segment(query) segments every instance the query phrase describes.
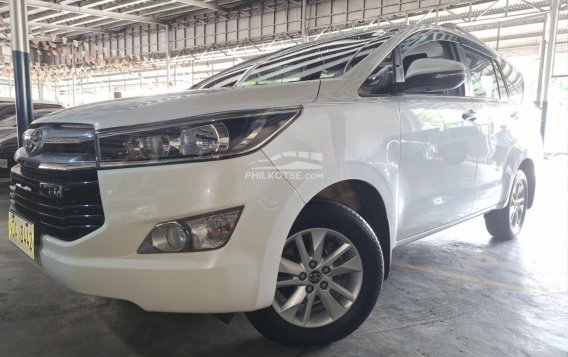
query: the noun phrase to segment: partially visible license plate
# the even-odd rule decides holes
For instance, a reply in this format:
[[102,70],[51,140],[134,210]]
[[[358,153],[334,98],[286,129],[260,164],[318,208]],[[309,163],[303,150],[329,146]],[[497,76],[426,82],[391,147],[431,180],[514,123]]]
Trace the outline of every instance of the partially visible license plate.
[[8,160],[6,159],[0,159],[0,168],[8,168]]
[[34,228],[34,224],[21,217],[14,212],[10,211],[9,213],[8,226],[8,230],[9,240],[13,243],[31,258],[34,259],[34,235],[35,233]]

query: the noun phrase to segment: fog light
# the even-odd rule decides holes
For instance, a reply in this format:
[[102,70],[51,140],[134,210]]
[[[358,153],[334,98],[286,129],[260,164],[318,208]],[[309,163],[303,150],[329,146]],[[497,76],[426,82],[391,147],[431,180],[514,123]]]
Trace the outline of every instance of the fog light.
[[225,245],[229,240],[235,227],[241,212],[241,208],[238,208],[212,214],[193,219],[185,220],[182,222],[190,229],[191,237],[191,246],[192,250],[203,250],[216,249]]
[[175,252],[185,250],[189,245],[190,239],[189,234],[185,228],[180,224],[176,222],[158,224],[150,234],[150,238],[152,246],[161,251],[166,252]]
[[138,249],[138,253],[142,254],[155,253],[182,252],[218,249],[227,244],[235,228],[243,208],[239,207],[181,220],[163,223],[156,226],[147,237]]

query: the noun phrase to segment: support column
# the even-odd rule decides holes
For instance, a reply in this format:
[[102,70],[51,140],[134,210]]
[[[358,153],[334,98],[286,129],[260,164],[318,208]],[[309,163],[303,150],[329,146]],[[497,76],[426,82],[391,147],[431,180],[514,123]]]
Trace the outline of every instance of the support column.
[[72,81],[72,105],[73,107],[76,106],[76,68],[73,68]]
[[169,25],[165,25],[166,37],[166,73],[167,89],[168,93],[170,91],[171,73],[171,59],[170,54],[169,33]]
[[8,73],[9,81],[9,97],[12,98],[12,73],[10,72]]
[[301,21],[301,31],[302,43],[304,43],[308,42],[307,27],[307,23],[306,25],[307,19],[307,0],[303,0],[302,4]]
[[541,135],[544,141],[546,126],[548,103],[548,99],[550,83],[553,71],[556,39],[560,1],[558,0],[551,0],[549,23],[549,32],[546,50],[545,62],[543,80],[543,88],[542,86],[543,94],[542,111],[541,128]]
[[18,141],[18,145],[22,146],[23,134],[33,120],[33,109],[31,80],[29,64],[29,50],[28,27],[28,22],[26,0],[10,0],[10,14],[12,42],[12,57],[14,70],[15,96],[17,119]]
[[497,38],[496,47],[496,51],[499,51],[500,39],[500,30],[501,32],[500,24],[500,20],[497,25],[498,26],[497,29]]
[[39,100],[43,100],[44,98],[44,81],[41,77],[39,78],[38,79],[38,92]]
[[538,80],[537,85],[536,102],[538,107],[542,109],[542,90],[543,74],[545,61],[546,41],[546,33],[547,27],[548,15],[543,16],[543,22],[542,37],[540,45],[539,53],[540,57],[539,65]]

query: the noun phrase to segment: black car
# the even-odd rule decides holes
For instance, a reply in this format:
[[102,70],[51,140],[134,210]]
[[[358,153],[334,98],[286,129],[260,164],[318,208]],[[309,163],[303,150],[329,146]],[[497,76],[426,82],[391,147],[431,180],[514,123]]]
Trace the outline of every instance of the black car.
[[[16,113],[15,103],[13,99],[8,101],[4,100],[5,99],[0,99],[0,122],[7,118],[15,115]],[[34,111],[41,109],[50,109],[54,110],[61,109],[64,108],[59,104],[51,102],[38,101],[33,103],[33,107]],[[35,111],[34,114],[35,116]]]
[[[17,140],[17,131],[16,124],[17,122],[16,115],[13,115],[4,119],[0,120],[0,178],[9,178],[11,166],[15,165],[14,155],[18,147]],[[34,110],[34,119],[37,119],[57,110],[61,109],[61,106],[55,106],[47,108],[39,109]]]

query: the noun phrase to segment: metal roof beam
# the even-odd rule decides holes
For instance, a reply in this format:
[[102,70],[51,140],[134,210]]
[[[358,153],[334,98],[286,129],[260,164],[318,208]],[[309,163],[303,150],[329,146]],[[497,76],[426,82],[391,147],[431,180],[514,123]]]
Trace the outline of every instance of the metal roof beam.
[[[158,7],[171,6],[178,6],[186,7],[186,5],[176,5],[176,3],[157,4],[151,3],[149,4],[143,4],[132,9],[125,10],[122,14],[128,14],[132,12],[136,12],[140,13],[143,12],[143,15],[147,17],[147,16],[152,15],[161,11],[162,10],[152,10]],[[87,19],[71,19],[74,20],[81,20],[75,24],[82,25],[89,23],[97,22],[96,26],[103,26],[109,24],[115,24],[118,22],[113,19],[89,18]],[[124,23],[124,21],[119,21],[118,23]],[[152,11],[144,12],[150,9]],[[109,9],[112,10],[113,8]]]
[[[96,10],[106,12],[104,13],[111,12],[116,13],[120,11],[121,15],[129,14],[133,12],[137,12],[137,6],[142,3],[147,2],[147,0],[135,0],[116,4],[111,4],[111,6],[104,8],[100,7]],[[65,22],[71,22],[82,19],[86,18],[90,19],[91,22],[104,20],[117,21],[116,19],[108,19],[81,14],[71,13],[66,12],[62,13],[60,12],[55,14],[59,15],[59,17],[53,21],[58,23]],[[82,5],[82,8],[97,6],[103,2],[93,2]],[[136,9],[127,10],[123,10],[123,8],[128,6],[132,6]],[[148,18],[148,16],[137,14],[138,16],[142,16]],[[33,18],[36,20],[40,20],[43,18]],[[80,23],[73,23],[77,25],[83,25]],[[49,14],[53,16],[53,13]]]
[[[73,14],[65,12],[55,11],[44,9],[37,9],[28,12],[30,20],[43,21],[56,17],[61,17],[62,15]],[[81,8],[91,8],[103,5],[106,3],[110,2],[110,0],[99,0],[92,2],[85,2],[81,3]],[[70,0],[60,1],[59,4],[66,5],[73,5],[78,1]],[[99,7],[98,10],[105,10]]]
[[[73,22],[73,25],[80,26],[94,26],[104,28],[110,32],[115,31],[103,26],[109,24],[114,24],[118,23],[125,27],[132,26],[132,22],[121,20],[92,17],[79,16],[70,14],[70,17],[56,19],[51,23]],[[140,13],[142,11],[149,8],[154,8],[157,6],[163,6],[163,4],[158,4],[150,3],[150,5],[143,4],[139,5],[147,0],[135,0],[130,2],[111,6],[102,11],[112,11],[123,7],[127,5],[138,5],[134,8],[125,10],[120,13],[124,15],[134,12]],[[152,13],[144,14],[142,15],[148,18]],[[175,3],[170,3],[171,5]]]
[[[91,27],[87,27],[67,25],[63,25],[53,24],[36,21],[28,21],[29,27],[32,28],[37,27],[44,28],[48,28],[60,30],[64,30],[76,32],[84,32],[103,33],[107,33],[111,32],[99,28]],[[6,24],[10,24],[10,18],[4,18],[3,21]]]
[[[486,30],[495,29],[498,27],[502,28],[507,27],[513,27],[534,24],[542,24],[545,14],[538,14],[528,17],[516,18],[500,20],[498,19],[491,23],[481,24],[469,23],[463,23],[459,24],[460,27],[469,32],[483,31]],[[568,14],[560,14],[559,17],[560,20],[564,20],[568,19]]]
[[103,29],[92,27],[75,26],[69,25],[65,25],[53,24],[36,21],[28,21],[30,27],[51,28],[49,29],[65,30],[77,32],[77,31],[84,32],[103,33],[107,33],[111,32]]
[[[543,32],[524,32],[519,34],[499,36],[485,37],[480,37],[481,40],[485,42],[507,41],[514,40],[533,38],[542,38]],[[568,34],[568,30],[562,29],[557,32],[557,35],[561,35]]]
[[[59,3],[52,3],[36,0],[27,0],[27,6],[35,7],[57,11],[63,11],[86,15],[97,16],[95,17],[111,18],[119,20],[124,20],[128,21],[145,23],[160,24],[161,22],[149,17],[140,16],[120,13],[109,11],[105,11],[77,6],[66,5]],[[9,3],[9,0],[0,0],[1,3]]]
[[[516,45],[506,46],[500,47],[499,51],[508,50],[516,50],[525,48],[529,47],[533,47],[537,50],[537,52],[540,45],[537,41],[537,43],[531,44],[526,44]],[[568,44],[568,42],[566,41],[556,41],[556,45],[563,45]]]
[[216,1],[211,2],[207,2],[199,0],[174,0],[177,2],[182,3],[184,4],[198,7],[208,9],[219,11],[226,11],[228,10],[224,8],[218,5],[217,5]]

